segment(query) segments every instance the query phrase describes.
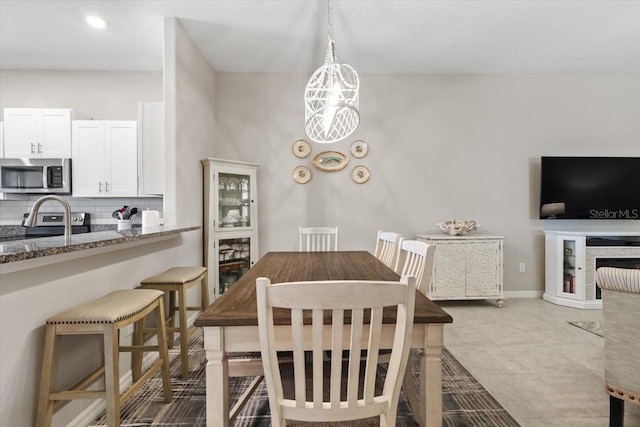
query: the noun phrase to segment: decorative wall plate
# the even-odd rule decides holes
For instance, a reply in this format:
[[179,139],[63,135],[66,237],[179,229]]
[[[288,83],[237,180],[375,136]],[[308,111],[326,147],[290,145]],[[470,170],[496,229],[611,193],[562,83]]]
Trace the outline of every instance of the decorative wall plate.
[[361,140],[357,140],[352,143],[351,148],[351,152],[354,157],[358,158],[362,158],[366,156],[368,152],[368,147],[367,143]]
[[305,166],[297,166],[293,171],[293,180],[298,183],[300,184],[304,184],[308,182],[311,178],[311,171]]
[[338,171],[343,169],[347,166],[348,162],[348,158],[343,153],[336,151],[325,151],[316,155],[313,160],[313,165],[319,170],[325,172],[333,172]]
[[302,140],[297,140],[293,145],[292,150],[295,156],[299,158],[305,158],[309,155],[311,151],[311,147],[309,143],[305,140],[300,139]]
[[369,170],[364,166],[361,165],[355,166],[352,171],[352,178],[356,183],[361,184],[365,183],[369,180],[370,174]]

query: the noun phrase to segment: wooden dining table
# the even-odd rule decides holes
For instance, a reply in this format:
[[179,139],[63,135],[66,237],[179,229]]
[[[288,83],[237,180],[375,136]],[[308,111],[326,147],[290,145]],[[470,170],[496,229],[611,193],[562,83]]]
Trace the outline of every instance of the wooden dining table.
[[[228,354],[260,352],[256,299],[256,278],[267,277],[273,283],[300,281],[347,280],[399,281],[399,276],[367,251],[342,251],[338,252],[270,252],[265,255],[232,285],[229,290],[219,297],[197,318],[195,325],[203,328],[206,359],[206,427],[227,427],[229,423],[229,376],[261,374],[261,365],[254,363],[251,369],[235,368],[236,359]],[[416,420],[421,426],[438,427],[442,426],[442,369],[441,352],[443,345],[443,325],[452,322],[452,317],[417,290],[411,348],[420,350],[419,373],[420,377],[418,390],[411,384],[405,383],[408,399]],[[395,330],[395,312],[384,312],[381,348],[390,348]],[[274,313],[276,328],[290,329],[290,318],[286,316],[279,317]],[[291,346],[286,345],[278,350],[292,350]]]

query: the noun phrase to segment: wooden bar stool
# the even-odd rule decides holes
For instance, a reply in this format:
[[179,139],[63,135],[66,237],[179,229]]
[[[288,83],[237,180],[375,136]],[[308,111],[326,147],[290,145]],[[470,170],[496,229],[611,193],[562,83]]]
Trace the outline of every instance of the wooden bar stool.
[[[163,292],[154,290],[129,289],[115,291],[97,300],[57,314],[47,319],[37,418],[37,427],[50,427],[54,409],[74,399],[92,399],[105,398],[108,427],[120,427],[120,409],[122,404],[150,378],[162,368],[165,402],[172,402],[172,395],[164,315]],[[102,334],[104,342],[104,365],[66,391],[54,391],[57,369],[58,337],[62,335],[81,335]],[[159,359],[120,396],[119,352],[130,352],[142,355],[143,351],[159,351]],[[155,312],[158,341],[157,346],[147,346],[135,341],[132,346],[119,346],[119,331],[129,325],[143,320],[150,312]],[[105,390],[85,390],[104,375],[105,382]]]
[[[189,334],[187,328],[187,311],[204,311],[209,304],[209,297],[207,275],[207,268],[203,267],[173,267],[160,274],[144,279],[141,283],[142,289],[154,289],[166,292],[169,296],[169,304],[167,321],[168,345],[171,349],[174,344],[174,332],[180,332],[180,346],[182,378],[187,381],[189,375],[188,356],[187,345]],[[198,283],[201,282],[201,306],[187,306],[186,295],[186,290]],[[178,310],[179,320],[179,327],[175,327],[176,309]],[[178,306],[176,306],[176,293],[178,297]]]

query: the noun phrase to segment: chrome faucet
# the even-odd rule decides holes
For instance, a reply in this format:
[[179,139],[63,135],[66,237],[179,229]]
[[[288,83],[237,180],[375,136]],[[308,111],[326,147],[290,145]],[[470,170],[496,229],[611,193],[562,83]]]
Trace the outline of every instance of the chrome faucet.
[[65,244],[70,244],[71,240],[71,209],[69,204],[66,200],[59,196],[55,195],[45,195],[37,200],[34,204],[29,215],[25,221],[23,226],[30,227],[34,227],[36,224],[38,211],[43,202],[50,200],[54,200],[60,202],[64,209],[65,234]]

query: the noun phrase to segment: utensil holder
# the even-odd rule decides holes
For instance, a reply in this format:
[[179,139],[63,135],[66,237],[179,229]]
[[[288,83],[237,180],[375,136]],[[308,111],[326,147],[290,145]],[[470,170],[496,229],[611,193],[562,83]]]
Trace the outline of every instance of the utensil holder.
[[131,229],[132,227],[132,220],[118,220],[117,223],[117,229],[118,231]]

